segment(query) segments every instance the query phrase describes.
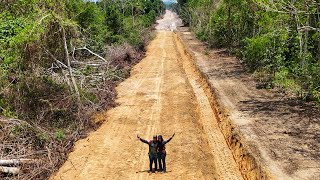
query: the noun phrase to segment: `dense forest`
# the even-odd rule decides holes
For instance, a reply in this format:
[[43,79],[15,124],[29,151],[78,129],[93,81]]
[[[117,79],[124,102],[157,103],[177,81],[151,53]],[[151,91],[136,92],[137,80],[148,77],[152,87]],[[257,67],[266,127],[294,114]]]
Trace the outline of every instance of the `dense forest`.
[[[128,76],[130,68],[143,57],[144,47],[152,37],[152,27],[157,17],[164,12],[164,4],[159,0],[103,0],[96,3],[82,0],[5,0],[0,2],[0,142],[0,159],[26,159],[19,170],[9,166],[12,172],[20,170],[19,176],[1,176],[1,178],[26,179],[45,179],[61,165],[72,148],[75,141],[97,126],[90,118],[98,111],[107,109],[116,105],[114,99],[116,95],[115,85]],[[22,163],[18,162],[14,165]]]
[[320,6],[319,1],[313,0],[281,0],[277,1],[259,0],[178,0],[179,12],[185,23],[190,26],[199,39],[208,43],[211,47],[224,48],[238,56],[250,72],[252,72],[259,82],[257,88],[272,88],[276,87],[280,90],[291,94],[295,94],[305,100],[312,100],[320,102]]

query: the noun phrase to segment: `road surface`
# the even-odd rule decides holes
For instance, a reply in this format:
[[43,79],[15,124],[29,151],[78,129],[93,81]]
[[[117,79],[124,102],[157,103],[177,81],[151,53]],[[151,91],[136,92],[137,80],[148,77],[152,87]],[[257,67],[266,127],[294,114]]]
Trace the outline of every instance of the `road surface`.
[[[159,23],[156,38],[148,45],[146,56],[132,71],[131,76],[117,87],[119,106],[100,115],[105,120],[99,129],[91,133],[88,137],[77,142],[73,152],[69,154],[67,161],[51,179],[63,180],[80,179],[86,180],[91,179],[220,179],[241,180],[242,176],[219,128],[207,97],[196,73],[191,65],[192,60],[185,54],[185,50],[181,43],[177,40],[177,36],[173,31],[177,23],[170,27],[170,23],[175,15],[169,11]],[[148,173],[149,162],[148,157],[148,146],[137,140],[136,134],[146,139],[151,139],[153,135],[162,134],[166,140],[175,132],[176,136],[167,145],[167,173]]]

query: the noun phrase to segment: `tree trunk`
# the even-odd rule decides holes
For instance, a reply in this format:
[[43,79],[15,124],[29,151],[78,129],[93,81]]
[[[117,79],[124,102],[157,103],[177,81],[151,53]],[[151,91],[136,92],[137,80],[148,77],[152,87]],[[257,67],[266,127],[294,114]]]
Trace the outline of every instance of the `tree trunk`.
[[134,7],[132,3],[132,8],[131,9],[132,13],[131,11],[132,15],[132,20],[134,26],[135,23],[134,11]]
[[[320,64],[320,39],[318,42],[318,51],[317,55],[319,66]],[[320,21],[320,4],[318,4],[317,11],[317,17],[319,23]],[[318,27],[320,30],[320,23],[317,24],[319,24]]]
[[0,166],[0,173],[9,174],[15,175],[19,173],[20,172],[20,168],[14,167],[8,167]]
[[[304,44],[304,49],[303,56],[306,56],[308,52],[308,48],[309,34],[309,30],[310,29],[306,28],[305,33],[304,43],[303,46]],[[306,26],[308,27],[309,25],[310,15],[307,15]],[[305,65],[307,64],[308,66],[308,63],[304,57]],[[307,12],[309,12],[309,9],[307,5]]]
[[65,30],[62,26],[63,40],[64,46],[66,59],[69,72],[70,78],[74,87],[74,89],[79,99],[80,95],[75,79],[73,76],[71,65],[70,58],[69,59],[69,54],[67,44]]
[[228,38],[227,36],[228,40],[227,38],[228,43],[227,41],[228,45],[230,45],[231,47],[232,42],[231,27],[231,8],[229,4],[228,7],[228,16],[227,25],[228,31],[227,29],[228,33]]
[[36,160],[32,159],[11,159],[9,160],[0,160],[0,166],[13,166],[21,164],[30,163],[34,162]]

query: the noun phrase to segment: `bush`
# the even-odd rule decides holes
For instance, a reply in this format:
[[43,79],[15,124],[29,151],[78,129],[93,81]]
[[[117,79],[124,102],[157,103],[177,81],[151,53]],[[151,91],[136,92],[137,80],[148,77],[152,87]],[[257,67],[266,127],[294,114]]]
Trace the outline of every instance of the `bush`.
[[284,90],[289,90],[294,93],[296,94],[300,94],[298,93],[301,92],[301,88],[296,82],[294,78],[290,76],[290,74],[289,70],[283,67],[276,72],[274,77],[273,82],[276,86]]
[[[162,11],[160,0],[151,1],[137,0],[132,4],[124,4],[120,1],[100,1],[96,3],[80,0],[70,0],[66,1],[56,0],[41,1],[37,0],[0,1],[0,114],[1,118],[0,127],[0,141],[4,143],[0,148],[0,152],[8,159],[31,158],[42,159],[37,163],[22,168],[23,173],[17,176],[4,177],[0,173],[0,178],[45,179],[61,165],[66,160],[66,156],[72,149],[73,143],[78,139],[85,136],[87,132],[98,126],[90,120],[93,114],[116,106],[115,100],[116,96],[115,86],[129,75],[130,68],[143,57],[143,49],[146,37],[149,37],[149,29],[156,17]],[[91,52],[99,54],[102,58],[96,58]],[[114,55],[110,53],[110,49],[116,50]],[[110,63],[102,62],[103,58],[107,59]],[[83,46],[90,50],[80,50]],[[70,73],[69,65],[72,68]]]
[[[226,48],[231,52],[236,52],[236,55],[243,59],[248,69],[265,82],[263,86],[267,88],[273,87],[273,83],[282,87],[294,91],[300,88],[300,95],[305,99],[319,99],[319,94],[320,90],[319,86],[320,52],[320,35],[319,31],[320,27],[318,12],[318,4],[314,1],[307,3],[303,1],[295,1],[294,3],[288,4],[282,2],[270,1],[223,0],[219,1],[195,0],[179,0],[180,10],[180,14],[186,24],[189,24],[200,40],[208,42],[211,47],[222,48]],[[293,8],[302,13],[292,14],[291,9]]]
[[284,66],[285,54],[288,50],[287,45],[287,36],[285,32],[277,31],[269,33],[256,37],[250,38],[246,38],[244,41],[245,45],[243,51],[243,59],[251,71],[257,70],[261,68],[268,68],[271,73],[275,73],[279,67]]

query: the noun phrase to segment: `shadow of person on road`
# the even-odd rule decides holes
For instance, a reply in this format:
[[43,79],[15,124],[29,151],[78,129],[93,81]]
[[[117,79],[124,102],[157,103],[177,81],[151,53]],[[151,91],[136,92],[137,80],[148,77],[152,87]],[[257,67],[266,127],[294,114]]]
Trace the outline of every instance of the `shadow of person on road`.
[[[140,171],[136,171],[136,173],[150,173],[150,171],[148,170],[144,170]],[[152,173],[162,173],[158,170],[155,170],[154,167]],[[171,171],[166,171],[166,173],[173,172]]]

